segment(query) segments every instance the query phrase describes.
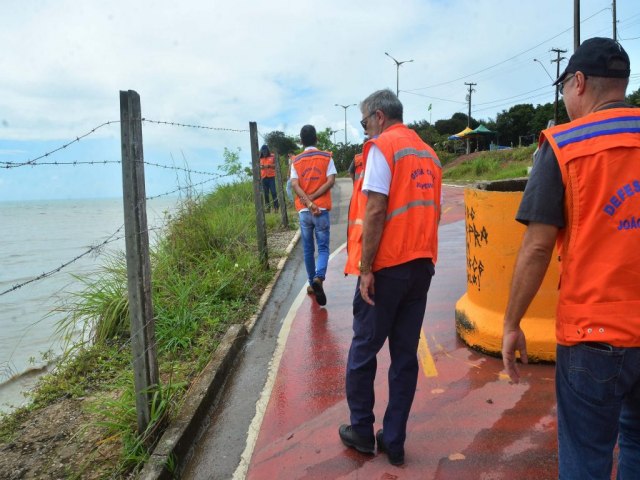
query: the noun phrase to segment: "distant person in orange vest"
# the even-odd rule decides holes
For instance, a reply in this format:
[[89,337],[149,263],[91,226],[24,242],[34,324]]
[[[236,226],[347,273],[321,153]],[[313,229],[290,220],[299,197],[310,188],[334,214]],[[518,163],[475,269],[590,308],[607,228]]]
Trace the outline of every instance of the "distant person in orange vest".
[[[391,464],[402,465],[405,459],[406,427],[416,388],[418,376],[417,350],[431,279],[434,274],[437,256],[442,174],[440,161],[433,149],[423,142],[415,132],[403,125],[403,106],[394,93],[387,89],[374,92],[361,103],[362,125],[370,139],[364,146],[364,178],[355,181],[349,217],[346,273],[359,275],[353,302],[353,336],[348,356],[346,376],[346,391],[351,423],[339,426],[339,436],[345,445],[364,453],[373,453],[377,441],[378,451],[386,453]],[[374,435],[374,383],[377,367],[377,355],[388,338],[391,360],[389,375],[389,398],[381,429]]]
[[[348,168],[348,173],[351,178],[355,183],[356,175],[361,174],[363,170],[363,156],[362,152],[355,154],[354,158]],[[362,144],[366,143],[366,136]]]
[[[328,265],[330,236],[330,219],[329,212],[332,206],[331,195],[330,191],[334,184],[337,173],[331,152],[322,151],[316,148],[317,136],[315,127],[311,125],[304,125],[300,132],[300,139],[305,151],[295,157],[292,164],[291,174],[292,188],[296,194],[295,207],[298,212],[303,246],[303,255],[309,283],[307,292],[314,294],[319,305],[324,306],[327,301],[323,286]],[[319,254],[316,261],[315,257],[314,235]]]
[[518,383],[521,377],[516,361],[517,351],[523,364],[528,362],[526,340],[520,322],[543,280],[556,243],[559,251],[561,278],[556,316],[556,390],[558,423],[559,477],[569,479],[611,479],[614,445],[619,444],[617,479],[640,479],[640,110],[624,103],[630,72],[630,59],[620,44],[609,38],[591,38],[583,42],[571,57],[565,70],[556,81],[571,121],[545,130],[541,133],[538,153],[515,220],[527,226],[513,274],[510,296],[505,313],[502,352],[505,369],[513,382]]
[[275,168],[275,157],[271,154],[267,145],[265,143],[260,150],[260,170],[265,202],[265,207],[267,211],[271,210],[272,204],[276,212],[279,208],[276,189]]

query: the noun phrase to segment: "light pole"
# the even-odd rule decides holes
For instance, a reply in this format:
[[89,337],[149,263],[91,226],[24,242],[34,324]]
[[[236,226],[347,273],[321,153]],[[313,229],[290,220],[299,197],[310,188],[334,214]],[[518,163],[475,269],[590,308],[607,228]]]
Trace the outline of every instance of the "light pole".
[[334,145],[336,143],[335,134],[340,131],[344,130],[345,129],[332,130],[331,128],[330,132],[333,136],[333,141]]
[[[555,88],[554,114],[554,125],[557,125],[558,119],[558,106],[559,98],[558,94],[559,90],[559,85],[556,85]],[[536,62],[541,65],[541,66],[552,82],[553,84],[555,81],[544,66],[542,62],[534,57],[534,62]]]
[[392,59],[395,63],[397,68],[397,89],[396,94],[399,98],[399,68],[402,64],[406,63],[413,62],[413,59],[409,60],[401,61],[396,60],[393,56],[392,57],[389,53],[385,52],[385,56],[386,55]]
[[345,146],[347,143],[347,109],[352,106],[356,106],[356,104],[343,105],[339,104],[335,104],[335,106],[343,107],[344,111],[344,118],[345,116],[344,125],[345,125],[344,129],[345,141]]

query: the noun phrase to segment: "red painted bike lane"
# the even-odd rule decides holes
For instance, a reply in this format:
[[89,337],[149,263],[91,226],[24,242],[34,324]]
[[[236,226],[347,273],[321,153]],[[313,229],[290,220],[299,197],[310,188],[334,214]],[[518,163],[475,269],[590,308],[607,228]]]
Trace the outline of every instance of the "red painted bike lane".
[[[312,298],[301,293],[301,300],[283,328],[281,355],[273,359],[274,377],[265,394],[264,414],[254,420],[255,432],[235,477],[254,479],[514,479],[557,479],[555,402],[552,365],[530,365],[523,368],[525,381],[513,386],[503,373],[501,360],[484,355],[468,348],[455,334],[454,304],[466,290],[465,235],[463,189],[447,187],[445,191],[440,238],[439,260],[429,294],[419,354],[421,365],[417,390],[408,426],[405,466],[392,467],[384,454],[368,456],[344,447],[338,436],[338,426],[349,418],[344,389],[345,366],[352,333],[352,302],[356,279],[342,274],[347,252],[344,248],[332,256],[325,285],[328,301],[326,308],[320,308]],[[379,355],[376,384],[375,429],[380,428],[387,397],[388,350],[385,346]]]

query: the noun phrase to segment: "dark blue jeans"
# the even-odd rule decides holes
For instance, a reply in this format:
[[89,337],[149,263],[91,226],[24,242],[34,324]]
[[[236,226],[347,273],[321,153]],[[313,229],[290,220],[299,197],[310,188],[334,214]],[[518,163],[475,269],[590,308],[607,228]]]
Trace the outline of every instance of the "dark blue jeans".
[[270,210],[271,204],[269,197],[271,196],[272,201],[276,211],[279,207],[276,189],[276,184],[275,177],[267,177],[262,179],[262,183],[263,187],[265,202],[265,207]]
[[388,337],[391,362],[388,374],[389,402],[383,420],[384,442],[390,452],[403,452],[406,435],[406,425],[415,393],[419,369],[417,351],[427,298],[427,293],[435,270],[430,259],[418,259],[404,264],[383,269],[374,273],[375,283],[374,307],[368,304],[361,298],[358,279],[353,304],[353,336],[348,358],[346,377],[346,391],[350,414],[350,421],[354,431],[366,438],[373,438],[374,412],[374,383],[377,367],[377,354]]
[[565,480],[610,479],[613,461],[613,451],[617,439],[619,447],[617,480],[640,479],[640,348],[619,348],[599,343],[584,343],[569,347],[557,345],[556,372],[556,389],[558,412],[559,478]]
[[[310,285],[316,276],[322,280],[325,279],[329,256],[330,234],[330,219],[328,210],[322,210],[320,216],[314,216],[308,211],[303,211],[299,212],[299,216],[303,249],[303,255],[309,283]],[[317,244],[318,256],[316,262],[315,255],[314,236]]]

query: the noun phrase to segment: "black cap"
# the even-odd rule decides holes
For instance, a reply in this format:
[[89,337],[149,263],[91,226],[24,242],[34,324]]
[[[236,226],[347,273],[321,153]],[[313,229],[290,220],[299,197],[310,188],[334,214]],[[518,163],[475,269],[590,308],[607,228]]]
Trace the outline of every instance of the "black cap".
[[583,42],[570,58],[568,65],[564,71],[552,85],[556,85],[562,82],[568,74],[575,73],[579,71],[588,76],[615,78],[628,78],[630,74],[630,61],[628,55],[619,43],[610,38],[594,37]]

